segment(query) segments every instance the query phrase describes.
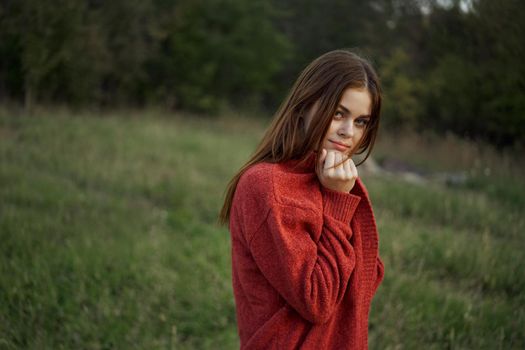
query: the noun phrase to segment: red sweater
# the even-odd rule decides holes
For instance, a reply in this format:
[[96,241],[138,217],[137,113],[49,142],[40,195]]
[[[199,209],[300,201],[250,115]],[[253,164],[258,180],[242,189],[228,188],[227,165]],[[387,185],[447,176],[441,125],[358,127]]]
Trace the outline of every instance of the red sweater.
[[276,164],[260,163],[249,168],[241,177],[235,193],[230,216],[230,229],[232,244],[232,276],[241,349],[367,349],[368,317],[371,300],[383,276],[383,265],[378,255],[378,235],[368,195],[359,178],[350,193],[336,192],[321,186],[315,172],[315,153],[311,152],[305,165],[296,160]]

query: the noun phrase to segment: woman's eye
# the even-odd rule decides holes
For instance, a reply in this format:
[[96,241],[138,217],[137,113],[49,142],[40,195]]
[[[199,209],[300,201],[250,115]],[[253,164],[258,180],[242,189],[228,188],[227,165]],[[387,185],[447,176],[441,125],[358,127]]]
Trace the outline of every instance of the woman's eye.
[[366,126],[368,123],[369,122],[368,119],[357,119],[356,121],[356,125],[361,126]]
[[336,111],[334,118],[339,119],[343,118],[344,115],[342,111]]

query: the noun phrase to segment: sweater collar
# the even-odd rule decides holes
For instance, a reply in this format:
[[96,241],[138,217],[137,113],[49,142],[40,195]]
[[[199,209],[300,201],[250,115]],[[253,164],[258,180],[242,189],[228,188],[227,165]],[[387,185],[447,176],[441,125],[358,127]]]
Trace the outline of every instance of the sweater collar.
[[317,151],[310,151],[299,159],[292,159],[285,162],[286,167],[290,169],[291,171],[301,173],[315,173],[315,169],[317,158]]

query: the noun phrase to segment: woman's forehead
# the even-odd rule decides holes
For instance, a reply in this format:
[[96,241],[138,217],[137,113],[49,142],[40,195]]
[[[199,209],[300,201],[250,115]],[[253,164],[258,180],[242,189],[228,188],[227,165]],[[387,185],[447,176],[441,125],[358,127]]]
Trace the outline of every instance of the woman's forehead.
[[370,94],[367,89],[347,88],[343,93],[339,103],[338,107],[342,109],[347,113],[351,115],[360,116],[368,116],[371,112],[371,105],[372,103]]

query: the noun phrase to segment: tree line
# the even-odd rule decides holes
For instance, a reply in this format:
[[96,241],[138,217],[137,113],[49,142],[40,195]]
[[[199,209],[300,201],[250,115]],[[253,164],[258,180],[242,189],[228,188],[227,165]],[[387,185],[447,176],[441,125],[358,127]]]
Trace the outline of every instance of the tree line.
[[302,68],[316,56],[335,48],[355,48],[363,55],[369,57],[378,70],[383,83],[385,99],[383,118],[386,127],[396,129],[407,126],[454,132],[462,136],[485,139],[497,145],[511,145],[522,142],[525,131],[525,34],[525,7],[520,0],[371,0],[115,0],[0,0],[0,101],[22,104],[29,108],[35,104],[60,104],[101,107],[161,105],[171,109],[212,113],[225,107],[275,109]]

